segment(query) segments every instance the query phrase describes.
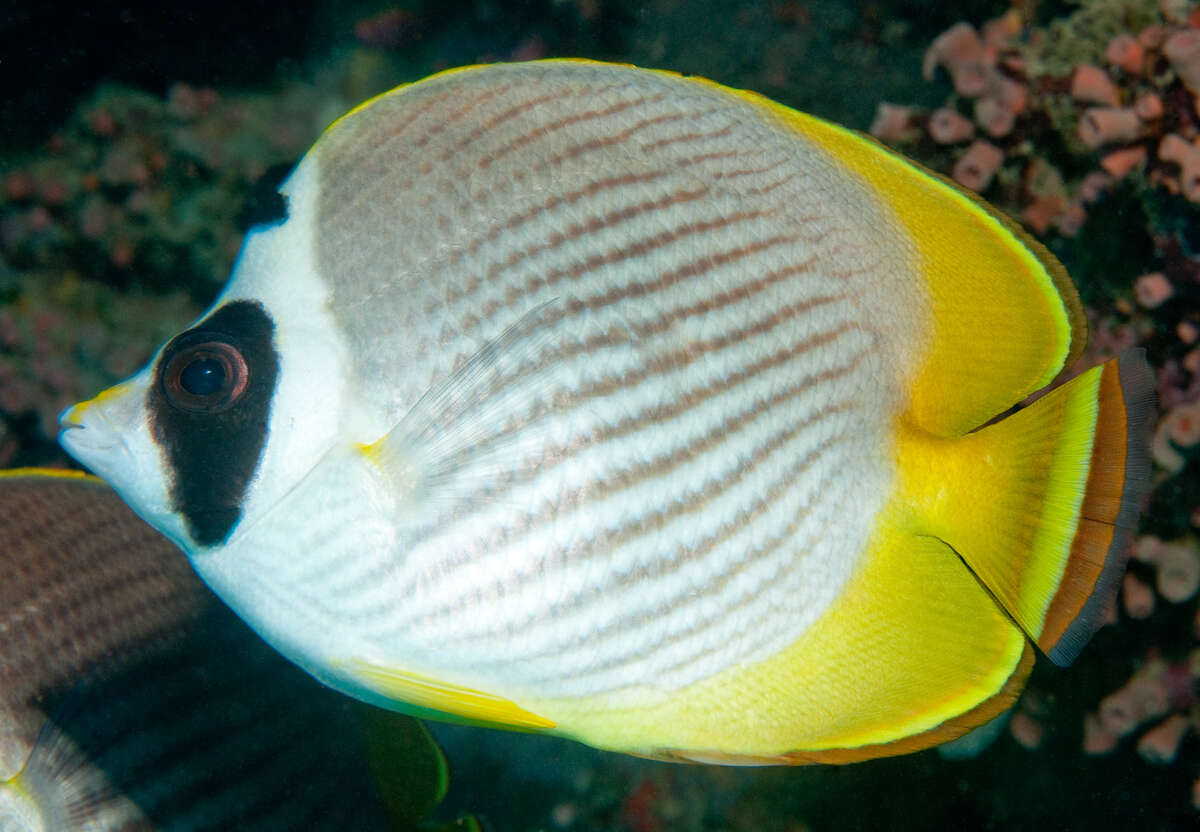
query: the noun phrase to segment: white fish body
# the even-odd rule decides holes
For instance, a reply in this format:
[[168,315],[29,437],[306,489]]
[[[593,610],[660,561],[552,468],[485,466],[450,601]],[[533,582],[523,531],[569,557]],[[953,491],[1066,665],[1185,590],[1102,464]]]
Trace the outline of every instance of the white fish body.
[[[887,415],[903,405],[903,377],[904,333],[918,333],[919,297],[906,317],[886,314],[904,294],[905,265],[899,231],[878,215],[879,240],[859,240],[861,217],[831,215],[822,205],[821,189],[792,175],[781,146],[773,159],[759,148],[662,172],[697,155],[695,132],[727,133],[735,114],[678,119],[672,135],[628,139],[632,149],[680,136],[649,159],[615,171],[584,155],[547,168],[515,198],[506,176],[479,175],[477,160],[527,136],[529,124],[510,118],[474,140],[467,161],[454,156],[402,189],[381,181],[392,205],[410,210],[386,220],[412,230],[371,253],[346,253],[317,214],[355,211],[379,198],[354,181],[333,196],[321,163],[338,152],[311,154],[287,183],[289,221],[253,240],[222,300],[257,299],[273,312],[282,354],[299,344],[297,388],[320,378],[320,390],[289,389],[284,371],[277,400],[306,420],[274,425],[259,478],[266,486],[246,503],[253,525],[235,530],[225,548],[195,560],[199,573],[221,593],[252,594],[270,641],[287,643],[299,632],[319,635],[320,644],[295,644],[290,655],[354,657],[492,691],[532,681],[549,697],[647,687],[655,697],[738,662],[764,657],[795,639],[835,596],[852,569],[892,480],[883,449]],[[538,366],[515,380],[519,367],[489,367],[505,403],[464,414],[448,444],[487,443],[510,422],[524,425],[498,452],[454,466],[448,480],[409,496],[354,448],[387,436],[428,390],[511,326],[528,329],[527,313],[536,317],[536,348],[512,343],[505,358]],[[589,103],[599,111],[627,107],[626,129],[658,117],[640,86],[599,84]],[[436,111],[393,142],[417,146],[411,162],[399,146],[387,164],[402,171],[420,165],[423,130],[447,134],[447,115]],[[578,198],[574,223],[541,207],[575,178],[597,194]],[[463,214],[427,217],[442,192],[472,185]],[[697,592],[736,563],[746,574],[723,594]],[[296,483],[314,463],[313,448],[333,455],[285,498],[268,483]],[[361,622],[351,642],[329,642],[327,620]],[[477,499],[473,492],[499,490],[497,464],[519,481],[500,494]],[[596,216],[611,219],[612,229],[571,240]],[[874,332],[858,324],[864,316],[896,321],[892,332]],[[749,207],[745,190],[772,188],[778,199]],[[646,274],[673,274],[657,292],[646,303]],[[644,187],[602,187],[606,181],[654,176]],[[898,253],[894,262],[871,264],[871,247]],[[298,628],[290,619],[316,608],[322,618]],[[324,258],[349,261],[335,278],[321,265]],[[832,165],[814,177],[847,188]],[[490,106],[497,121],[514,106],[504,97]],[[461,91],[453,89],[438,104],[456,110]],[[746,246],[744,222],[754,222],[758,240]],[[579,404],[536,415],[564,397]],[[549,148],[578,144],[548,134]],[[608,259],[571,279],[571,268]],[[454,229],[449,242],[433,235],[438,227]],[[575,95],[564,96],[563,111],[577,109]],[[285,327],[294,318],[306,327],[292,335]],[[857,471],[852,481],[835,475],[847,466]],[[644,655],[645,639],[666,645]],[[353,224],[354,235],[384,234]],[[748,272],[764,287],[748,292]],[[290,637],[267,622],[286,622]],[[750,510],[762,520],[738,522]]]
[[[969,406],[950,407],[974,368],[954,366],[937,385],[921,384],[939,355],[944,298],[930,288],[929,250],[900,210],[829,145],[855,141],[895,167],[903,163],[846,132],[810,119],[811,137],[757,100],[676,76],[597,64],[553,62],[453,71],[377,99],[333,125],[286,182],[287,220],[250,236],[229,285],[208,314],[128,383],[64,415],[64,444],[188,553],[201,577],[274,646],[324,682],[367,700],[447,711],[468,719],[552,730],[600,745],[645,753],[763,759],[795,750],[889,743],[968,711],[1018,677],[1026,641],[953,554],[912,581],[941,580],[985,623],[961,647],[981,662],[959,700],[911,721],[884,708],[830,734],[826,677],[790,699],[763,679],[794,689],[807,673],[754,675],[816,634],[872,560],[905,479],[896,425],[907,416],[941,433],[964,432],[1050,380],[1068,357],[1071,307],[1027,250],[1009,254],[1025,268],[1051,333],[1011,362],[1025,368],[1010,388],[965,396]],[[248,364],[245,400],[211,414],[171,399],[172,356],[191,362],[207,331],[233,342]],[[961,197],[953,207],[1016,251],[1021,246],[982,210]],[[901,666],[870,698],[891,703],[916,670]],[[856,677],[868,688],[892,649],[881,644]],[[837,645],[804,646],[841,668]],[[956,343],[967,366],[987,351]],[[925,184],[948,202],[949,187]]]

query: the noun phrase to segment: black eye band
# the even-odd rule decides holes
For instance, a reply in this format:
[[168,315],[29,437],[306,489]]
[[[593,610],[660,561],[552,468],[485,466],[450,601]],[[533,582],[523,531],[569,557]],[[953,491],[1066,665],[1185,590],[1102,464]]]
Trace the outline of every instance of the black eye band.
[[174,407],[189,413],[212,414],[223,412],[233,406],[246,390],[249,380],[249,370],[246,360],[238,348],[218,334],[197,332],[188,334],[185,342],[172,346],[171,355],[164,365],[161,381],[168,402]]
[[154,368],[158,379],[148,387],[146,404],[152,434],[162,453],[170,478],[169,490],[172,508],[182,516],[194,543],[213,547],[228,537],[241,519],[243,503],[267,445],[269,418],[279,371],[279,357],[274,344],[275,324],[260,303],[237,299],[218,307],[191,330],[180,334],[167,345]]

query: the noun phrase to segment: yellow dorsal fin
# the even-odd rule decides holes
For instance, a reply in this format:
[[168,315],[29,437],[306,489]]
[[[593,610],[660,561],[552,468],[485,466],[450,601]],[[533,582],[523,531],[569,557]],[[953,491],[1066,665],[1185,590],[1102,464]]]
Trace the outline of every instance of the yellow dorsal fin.
[[926,355],[911,389],[909,419],[924,430],[943,436],[959,435],[974,429],[1049,383],[1081,353],[1086,340],[1086,320],[1077,292],[1058,259],[1009,218],[945,178],[889,150],[871,138],[787,108],[753,93],[741,92],[741,96],[762,106],[864,179],[910,235],[929,294],[933,324]]
[[357,659],[336,662],[368,688],[386,697],[422,708],[445,713],[464,719],[508,727],[528,729],[549,729],[554,727],[554,722],[524,709],[509,700],[481,691],[459,686],[429,677]]
[[[1082,350],[1087,337],[1084,312],[1075,289],[1057,258],[1010,219],[972,193],[864,135],[792,109],[753,92],[728,88],[711,81],[660,70],[639,70],[705,87],[742,99],[820,149],[856,176],[886,206],[911,239],[911,250],[928,290],[932,322],[926,354],[911,386],[910,417],[921,428],[938,435],[959,435],[975,428],[1051,382]],[[314,147],[322,159],[355,159],[355,153],[346,149],[372,127],[372,120],[352,117],[372,107],[446,75],[486,71],[480,66],[456,68],[373,98],[334,123]],[[582,61],[556,59],[547,62],[565,66]]]

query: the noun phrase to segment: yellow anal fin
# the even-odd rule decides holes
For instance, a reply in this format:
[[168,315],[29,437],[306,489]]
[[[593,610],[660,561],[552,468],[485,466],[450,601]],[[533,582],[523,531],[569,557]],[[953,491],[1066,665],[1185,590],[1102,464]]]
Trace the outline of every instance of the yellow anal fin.
[[1033,648],[1027,642],[1020,661],[1004,685],[997,693],[966,712],[925,731],[887,743],[808,752],[802,751],[785,754],[787,761],[791,765],[816,763],[841,764],[910,753],[933,747],[951,741],[988,722],[1015,704],[1034,665],[1035,657]]
[[927,730],[889,742],[811,751],[796,751],[768,757],[744,756],[717,751],[669,750],[657,758],[664,760],[738,766],[828,764],[845,764],[883,757],[912,753],[949,742],[988,722],[1009,708],[1016,702],[1032,669],[1035,657],[1033,649],[1027,642],[1020,661],[1000,691],[964,713]]
[[1100,623],[1104,606],[1116,590],[1148,476],[1144,437],[1151,407],[1151,375],[1142,355],[1131,353],[1100,367],[1093,368],[1006,419],[958,439],[940,439],[911,431],[902,441],[902,464],[910,489],[909,500],[928,533],[947,541],[1000,605],[1055,663],[1066,665],[1074,659]]
[[847,587],[843,597],[805,637],[811,654],[793,668],[802,684],[810,674],[826,673],[825,692],[837,709],[820,720],[806,719],[811,737],[780,750],[786,763],[847,762],[914,751],[957,737],[1010,705],[1028,673],[1028,644],[1021,632],[999,611],[949,546],[934,538],[912,534],[900,523],[884,522],[887,530],[869,554],[869,561]]
[[1030,647],[1022,631],[1000,610],[953,551],[938,539],[911,534],[906,513],[888,508],[856,572],[839,597],[808,630],[784,650],[755,664],[737,665],[658,700],[609,706],[601,699],[553,703],[559,732],[600,747],[667,759],[726,764],[771,765],[846,761],[901,753],[956,738],[1011,704],[1028,670]]
[[484,692],[456,685],[428,677],[352,658],[336,664],[359,680],[363,685],[390,699],[408,703],[424,709],[442,712],[467,720],[514,728],[533,729],[549,729],[554,727],[554,722],[522,708],[509,700]]

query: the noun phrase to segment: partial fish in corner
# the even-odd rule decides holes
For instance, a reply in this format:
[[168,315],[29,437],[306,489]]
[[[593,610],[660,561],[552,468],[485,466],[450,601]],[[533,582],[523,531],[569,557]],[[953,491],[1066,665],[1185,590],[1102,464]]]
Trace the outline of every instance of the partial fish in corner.
[[319,686],[263,643],[195,578],[179,551],[130,512],[102,482],[90,477],[32,470],[0,471],[0,559],[5,577],[0,668],[7,756],[25,755],[0,776],[0,829],[10,832],[105,832],[211,830],[412,829],[438,804],[446,789],[446,765],[438,748],[417,720],[359,704]]

